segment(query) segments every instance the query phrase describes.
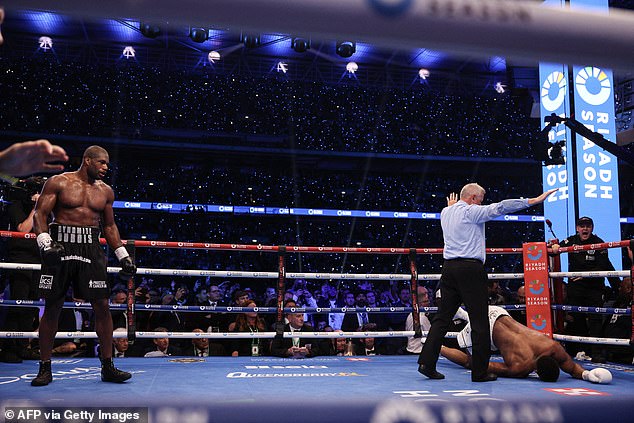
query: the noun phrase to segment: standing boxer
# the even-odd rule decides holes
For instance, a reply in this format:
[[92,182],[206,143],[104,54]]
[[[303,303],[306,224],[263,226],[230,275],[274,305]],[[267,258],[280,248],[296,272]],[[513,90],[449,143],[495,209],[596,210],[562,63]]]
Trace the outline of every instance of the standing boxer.
[[[130,378],[131,374],[115,368],[112,359],[112,342],[113,326],[108,301],[110,289],[107,279],[106,256],[99,243],[100,223],[108,244],[113,250],[122,267],[121,275],[131,277],[136,271],[136,267],[123,245],[115,222],[113,209],[114,195],[112,188],[102,181],[108,169],[109,156],[106,150],[98,146],[91,146],[85,150],[79,170],[54,176],[46,182],[36,205],[34,218],[35,230],[42,260],[42,268],[39,286],[40,292],[45,298],[45,310],[39,325],[41,361],[38,376],[31,381],[32,386],[48,385],[52,380],[51,361],[52,348],[66,291],[72,283],[74,297],[90,301],[95,314],[96,330],[101,346],[101,379],[106,382],[122,382]],[[53,221],[49,226],[48,219],[52,213]]]

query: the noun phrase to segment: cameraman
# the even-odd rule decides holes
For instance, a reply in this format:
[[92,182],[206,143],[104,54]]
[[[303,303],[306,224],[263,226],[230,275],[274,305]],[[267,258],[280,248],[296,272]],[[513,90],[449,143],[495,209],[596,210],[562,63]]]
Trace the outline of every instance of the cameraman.
[[[7,197],[11,202],[7,211],[9,219],[9,230],[28,233],[32,232],[34,208],[45,179],[41,177],[32,177],[20,181],[7,193]],[[13,270],[9,272],[10,300],[38,300],[39,271],[19,270]],[[3,331],[20,332],[33,331],[39,324],[38,309],[30,307],[9,307]],[[38,247],[35,238],[28,239],[20,238],[11,238],[8,242],[8,258],[10,262],[40,264],[40,259]],[[39,360],[39,354],[29,348],[29,340],[24,338],[1,340],[0,362],[19,363],[22,359]]]

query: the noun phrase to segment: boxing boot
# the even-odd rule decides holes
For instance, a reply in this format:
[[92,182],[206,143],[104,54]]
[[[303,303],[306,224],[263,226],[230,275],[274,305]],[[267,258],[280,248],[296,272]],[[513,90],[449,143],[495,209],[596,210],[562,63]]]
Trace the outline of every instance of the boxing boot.
[[51,360],[47,360],[45,361],[40,361],[39,370],[38,374],[31,382],[31,386],[43,386],[47,385],[52,382]]
[[105,358],[100,358],[102,366],[101,367],[101,377],[102,381],[106,382],[121,383],[131,378],[131,374],[128,372],[122,371],[116,368],[114,365],[112,358],[104,359]]

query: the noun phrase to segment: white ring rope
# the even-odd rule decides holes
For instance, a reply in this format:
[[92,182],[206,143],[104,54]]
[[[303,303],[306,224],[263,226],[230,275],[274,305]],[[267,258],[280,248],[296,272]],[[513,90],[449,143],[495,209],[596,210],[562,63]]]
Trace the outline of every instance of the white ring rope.
[[[244,332],[206,332],[202,333],[188,332],[159,332],[149,331],[147,332],[136,332],[136,338],[149,339],[163,338],[178,339],[193,339],[197,338],[218,339],[234,339],[267,338],[271,339],[276,336],[276,332],[258,332],[253,334]],[[411,337],[415,335],[415,331],[373,331],[371,332],[301,332],[301,338],[314,339],[353,338],[378,338]],[[560,341],[566,341],[580,343],[625,346],[630,346],[630,339],[586,337],[554,334],[553,339]],[[59,331],[56,335],[55,339],[73,339],[77,338],[98,339],[97,332],[83,332],[79,331],[69,332]],[[0,331],[0,339],[7,338],[38,338],[40,334],[36,331],[32,332],[18,332]],[[113,338],[127,338],[127,333],[121,332],[113,332]],[[298,337],[296,332],[284,332],[282,337],[287,338]],[[448,332],[445,338],[454,338],[458,337],[458,332]],[[422,331],[423,338],[427,336],[428,332]]]
[[[182,276],[197,276],[231,278],[276,279],[280,275],[276,272],[228,271],[216,271],[201,269],[169,269],[147,268],[137,268],[137,275]],[[362,273],[356,274],[287,272],[286,277],[290,279],[341,279],[380,280],[411,280],[411,274],[372,274]],[[549,272],[549,276],[554,278],[571,277],[630,277],[630,270],[624,271],[563,272]],[[37,264],[1,262],[0,269],[15,270],[40,270],[41,265]],[[515,279],[524,279],[524,273],[496,273],[487,275],[492,280]],[[418,280],[440,280],[440,274],[418,274]],[[120,272],[121,268],[117,267],[107,267],[107,272],[112,274]]]
[[628,270],[626,271],[603,271],[581,272],[549,272],[549,276],[553,278],[572,277],[592,278],[597,277],[630,277],[630,271]]
[[[253,333],[243,332],[205,332],[201,333],[191,332],[171,332],[137,331],[136,338],[152,339],[161,338],[188,339],[202,338],[215,339],[225,339],[274,338],[277,332],[257,332]],[[314,339],[345,338],[365,338],[370,337],[379,338],[402,337],[414,337],[415,331],[383,331],[361,332],[301,332],[301,336],[298,336],[297,332],[289,332],[283,332],[283,338],[292,338],[297,337]],[[86,331],[59,331],[56,335],[56,339],[68,339],[81,338],[98,339],[97,332]],[[0,331],[0,339],[5,338],[38,338],[40,334],[36,331],[28,332],[18,332]],[[127,338],[127,333],[123,332],[113,332],[113,338]],[[456,332],[447,332],[446,338],[456,338],[459,334]],[[428,332],[422,332],[423,337],[427,336]]]
[[588,337],[553,334],[553,339],[560,341],[567,341],[571,342],[592,344],[613,345],[630,345],[630,339],[608,338]]
[[[280,275],[276,272],[229,271],[215,271],[200,269],[167,269],[145,268],[137,268],[137,275],[180,276],[195,276],[229,278],[277,279]],[[286,272],[286,278],[291,279],[347,279],[370,280],[411,280],[411,274],[372,274],[362,273],[356,274],[328,273],[306,273]],[[0,263],[0,269],[15,270],[40,270],[41,265],[37,264],[17,263]],[[489,274],[489,279],[523,279],[523,273],[498,273],[496,274]],[[418,274],[418,280],[439,280],[441,276],[440,274]],[[112,274],[117,273],[122,269],[118,267],[108,267],[107,272]]]

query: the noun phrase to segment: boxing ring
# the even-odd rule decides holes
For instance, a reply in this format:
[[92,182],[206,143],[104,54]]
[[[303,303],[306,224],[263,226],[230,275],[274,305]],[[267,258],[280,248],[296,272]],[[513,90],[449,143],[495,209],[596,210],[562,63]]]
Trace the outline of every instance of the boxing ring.
[[[416,372],[416,355],[391,356],[323,356],[301,359],[270,357],[204,357],[116,358],[117,367],[133,373],[132,379],[123,385],[100,382],[100,364],[97,358],[53,358],[53,384],[42,388],[30,387],[30,381],[38,371],[36,360],[15,364],[0,363],[0,404],[5,411],[28,407],[89,408],[143,409],[151,422],[217,422],[320,421],[381,422],[414,421],[436,422],[505,421],[531,422],[596,421],[610,415],[634,412],[634,365],[581,363],[588,370],[600,367],[611,371],[614,379],[607,385],[592,384],[563,374],[556,383],[542,383],[534,373],[525,379],[502,378],[493,383],[479,384],[470,382],[470,372],[441,357],[438,367],[448,378],[440,382],[429,380]],[[416,259],[417,254],[441,254],[441,248],[410,249],[402,248],[303,247],[150,241],[127,241],[128,248],[167,248],[244,251],[278,254],[277,270],[261,272],[139,268],[137,275],[204,276],[223,278],[248,278],[277,280],[278,307],[235,307],[142,305],[133,303],[133,279],[128,280],[128,304],[113,304],[112,309],[128,309],[128,335],[129,340],[165,337],[164,332],[142,332],[134,330],[134,315],[138,310],[234,313],[252,311],[281,315],[285,312],[338,313],[410,313],[419,307],[345,308],[281,308],[287,279],[397,280],[410,282],[413,304],[418,280],[439,280],[440,274],[417,274]],[[355,274],[286,272],[285,255],[299,253],[406,254],[410,261],[410,274]],[[292,333],[280,332],[279,325],[276,331],[253,334],[235,333],[168,333],[166,337],[223,339],[241,337],[271,338],[277,334],[289,338]],[[417,331],[390,331],[386,332],[302,333],[305,338],[401,337],[414,335]],[[594,339],[553,334],[556,340],[629,346],[630,339]],[[552,310],[631,314],[630,309],[611,309],[585,310],[579,307],[554,304]],[[42,306],[40,301],[1,300],[1,306]],[[2,269],[39,269],[39,264],[0,263]],[[57,338],[97,337],[94,332],[59,332]],[[490,279],[524,279],[523,273],[489,274]],[[0,332],[0,337],[37,337],[37,332]],[[489,254],[519,254],[522,248],[486,249]],[[629,241],[621,241],[587,248],[614,248],[629,245]],[[0,237],[33,237],[32,233],[0,232]],[[631,271],[592,273],[587,275],[629,276]],[[89,304],[70,302],[65,307],[90,308]],[[550,272],[553,278],[568,277],[572,273]],[[436,307],[421,307],[419,311],[436,311]],[[119,268],[109,266],[108,273],[117,273]],[[115,333],[114,337],[125,337],[126,333]],[[521,310],[520,304],[506,307]]]

